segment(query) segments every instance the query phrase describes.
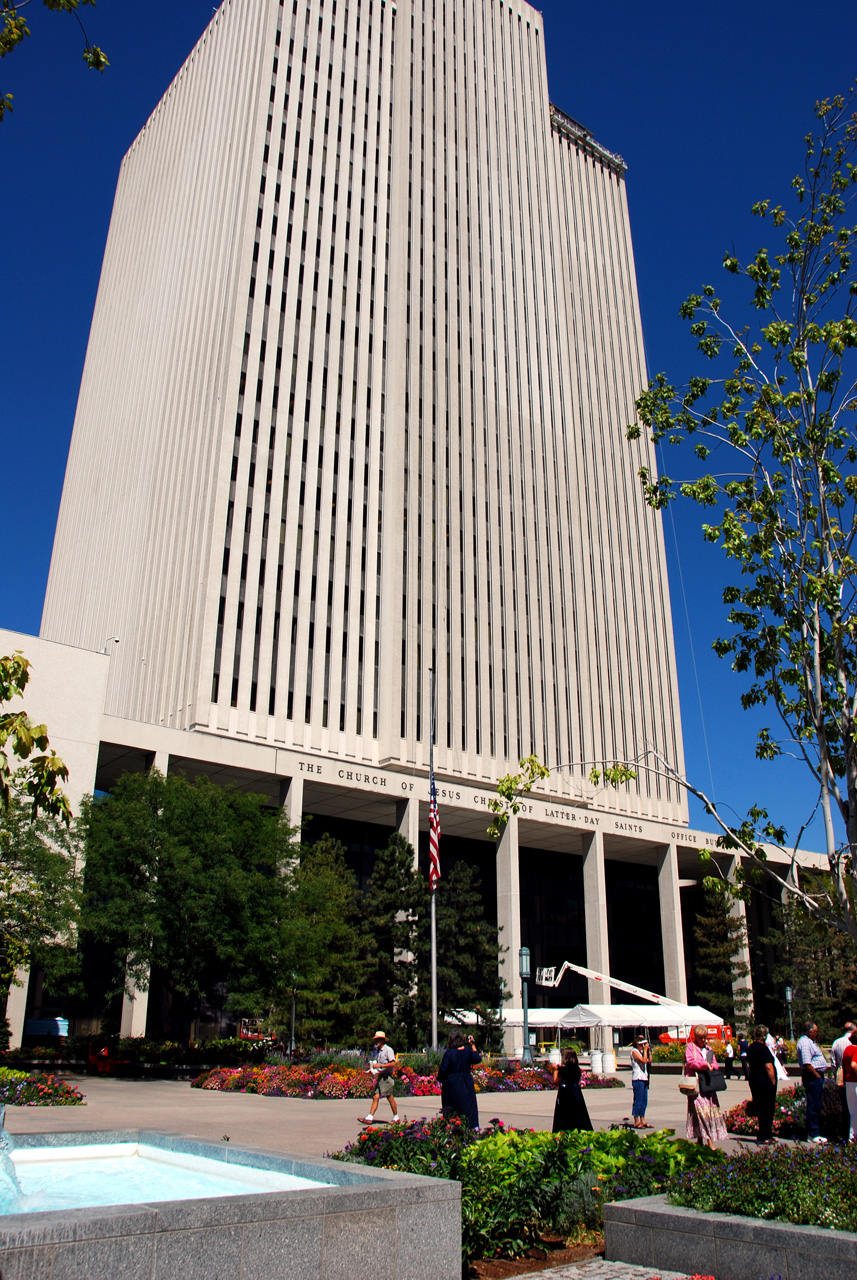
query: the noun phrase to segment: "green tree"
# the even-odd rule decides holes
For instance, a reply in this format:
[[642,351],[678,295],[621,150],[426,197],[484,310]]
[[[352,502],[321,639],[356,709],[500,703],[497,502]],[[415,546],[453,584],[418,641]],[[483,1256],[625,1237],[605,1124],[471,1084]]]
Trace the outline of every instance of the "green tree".
[[[258,982],[255,1007],[247,1011],[263,1013],[286,1039],[291,1029],[291,1000],[294,993],[296,1009],[296,1038],[298,1042],[346,1044],[370,1038],[381,1012],[377,1000],[363,991],[369,967],[368,944],[356,879],[346,864],[343,845],[326,834],[314,844],[302,846],[290,871],[291,887],[283,934],[283,949],[276,968],[276,990],[270,991],[270,979]],[[231,1002],[236,1005],[244,998],[237,989]]]
[[[485,920],[481,883],[477,871],[464,862],[458,862],[440,880],[436,892],[438,1019],[450,1025],[456,1024],[455,1012],[462,1010],[476,1012],[482,1026],[482,1044],[494,1044],[499,1048],[499,1028],[498,1011],[505,997],[505,985],[499,974],[500,943],[498,927]],[[425,936],[426,920],[423,926],[423,950],[428,951],[431,943]]]
[[289,872],[294,853],[293,833],[280,812],[267,809],[267,798],[217,786],[202,778],[192,783],[178,773],[165,778],[155,770],[148,774],[127,774],[119,780],[109,798],[85,800],[80,819],[86,858],[82,928],[84,935],[106,946],[113,959],[113,995],[123,991],[127,980],[145,990],[152,966],[164,974],[176,1006],[184,1011],[188,1031],[204,994],[218,980],[239,993],[248,974],[268,973],[271,986],[284,952],[292,881]]
[[[41,811],[69,825],[71,818],[70,804],[58,784],[68,779],[68,769],[50,747],[46,726],[34,723],[22,708],[16,711],[0,711],[0,809],[8,812],[13,795],[17,793],[27,798],[31,806],[29,812],[34,816]],[[20,651],[0,658],[0,709],[15,697],[22,697],[29,680],[30,664]]]
[[718,1014],[729,1024],[746,1029],[752,1017],[752,990],[739,984],[749,976],[749,967],[740,957],[746,942],[746,926],[743,919],[730,911],[731,900],[720,888],[705,888],[702,908],[695,915],[694,934],[696,943],[695,996],[698,1003]]
[[[397,833],[379,850],[363,903],[371,956],[366,991],[378,1000],[390,1040],[399,1048],[420,1048],[429,1042],[431,1026],[431,897],[427,881],[415,865],[413,848]],[[444,872],[436,891],[438,1022],[455,1023],[455,1010],[475,1011],[490,1034],[497,1034],[497,1011],[504,997],[504,985],[498,975],[499,955],[498,927],[486,922],[478,872],[461,861]]]
[[[30,33],[24,11],[32,0],[0,0],[0,58],[4,58],[14,51]],[[72,14],[80,27],[84,39],[83,60],[89,68],[102,72],[109,64],[104,52],[98,47],[90,44],[78,12],[81,5],[95,5],[95,0],[41,0],[45,7],[54,12],[64,12]],[[7,111],[11,112],[13,95],[0,93],[0,121]]]
[[52,971],[65,959],[76,954],[76,929],[79,906],[78,846],[74,837],[65,825],[45,813],[34,812],[32,804],[14,796],[6,809],[0,809],[0,998],[3,1002],[18,968],[34,963]]
[[791,897],[774,909],[774,924],[760,942],[772,950],[774,961],[771,977],[778,995],[780,1017],[785,1015],[784,993],[786,985],[792,987],[792,1015],[796,1028],[809,1019],[817,1021],[822,1039],[830,1041],[840,1035],[845,1022],[853,1019],[857,1004],[857,955],[849,936],[812,916],[801,902]]
[[701,798],[723,831],[722,846],[739,851],[801,900],[810,914],[857,939],[857,694],[855,533],[857,529],[857,380],[857,278],[854,265],[857,122],[854,93],[816,104],[817,128],[806,137],[806,162],[783,205],[764,199],[752,208],[777,241],[743,264],[730,249],[723,262],[728,278],[748,284],[751,323],[731,323],[712,285],[688,298],[680,309],[710,369],[678,388],[660,373],[636,402],[638,419],[627,434],[677,446],[694,460],[684,481],[640,470],[648,504],[659,509],[679,496],[716,511],[713,522],[702,524],[703,538],[722,549],[737,578],[723,590],[731,632],[713,645],[750,684],[741,697],[744,707],[770,706],[777,722],[759,732],[757,756],[764,761],[790,751],[803,761],[818,790],[829,878],[781,875],[768,864],[764,843],[777,844],[794,858],[802,833],[790,840],[762,806],[754,806],[742,824],[730,827],[707,797],[658,758],[652,763]]
[[427,991],[429,965],[425,931],[419,927],[429,916],[429,892],[426,880],[415,870],[413,849],[401,835],[393,834],[384,848],[378,851],[362,903],[369,942],[370,962],[367,975],[366,993],[375,997],[387,1024],[384,1028],[391,1043],[398,1048],[415,1048],[425,1043],[427,1032],[427,1009],[431,1002]]

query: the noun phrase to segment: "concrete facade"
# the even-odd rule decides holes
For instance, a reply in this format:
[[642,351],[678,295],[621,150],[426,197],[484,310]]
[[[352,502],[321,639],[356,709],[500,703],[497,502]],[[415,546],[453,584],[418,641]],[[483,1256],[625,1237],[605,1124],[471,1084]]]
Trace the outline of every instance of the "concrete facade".
[[[681,769],[682,747],[660,517],[645,506],[635,472],[654,459],[624,436],[645,371],[622,163],[549,101],[541,14],[521,1],[457,0],[440,8],[414,0],[326,5],[317,0],[226,0],[122,163],[82,383],[43,617],[43,637],[94,650],[115,634],[106,701],[107,714],[366,765],[424,773],[429,759],[429,668],[436,672],[435,771],[453,780],[488,786],[533,751],[553,768],[549,789],[562,803],[591,804],[590,762],[634,758],[650,744]],[[598,807],[676,824],[687,818],[681,790],[647,772],[621,794],[599,793]]]
[[[689,831],[683,792],[650,769],[616,790],[589,782],[592,764],[635,759],[650,746],[683,771],[681,729],[660,515],[644,506],[636,470],[654,464],[646,443],[624,438],[646,375],[622,162],[549,100],[541,14],[522,0],[349,0],[225,0],[122,163],[81,387],[39,640],[5,641],[38,657],[34,687],[59,748],[72,752],[74,797],[130,768],[180,768],[265,792],[297,822],[307,814],[398,829],[416,846],[427,827],[431,668],[437,689],[434,758],[444,839],[458,838],[491,869],[512,1003],[517,1003],[517,948],[530,945],[534,966],[572,960],[685,995],[680,891],[707,836]],[[552,770],[493,849],[485,835],[495,782],[533,752]],[[649,960],[623,953],[631,908],[644,912]],[[124,1029],[145,1026],[144,1002],[126,1002]]]

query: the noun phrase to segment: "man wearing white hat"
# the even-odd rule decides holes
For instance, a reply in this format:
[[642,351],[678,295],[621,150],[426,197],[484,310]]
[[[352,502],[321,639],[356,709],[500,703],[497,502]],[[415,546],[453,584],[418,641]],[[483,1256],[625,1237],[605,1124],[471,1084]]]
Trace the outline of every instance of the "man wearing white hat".
[[373,1038],[373,1049],[370,1055],[370,1070],[374,1078],[374,1088],[369,1115],[360,1118],[361,1124],[371,1124],[374,1119],[381,1097],[386,1096],[391,1106],[394,1120],[398,1118],[396,1099],[393,1095],[394,1082],[393,1077],[393,1065],[395,1061],[395,1053],[386,1042],[385,1031],[378,1030]]

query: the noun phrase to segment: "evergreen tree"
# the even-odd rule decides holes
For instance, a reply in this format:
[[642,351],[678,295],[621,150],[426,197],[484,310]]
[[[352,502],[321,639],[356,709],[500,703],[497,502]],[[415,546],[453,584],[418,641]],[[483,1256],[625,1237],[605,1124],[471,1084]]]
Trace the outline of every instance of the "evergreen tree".
[[477,1013],[483,1028],[481,1039],[483,1044],[497,1040],[498,1025],[497,1012],[505,995],[505,985],[499,975],[499,929],[485,920],[480,878],[476,869],[463,862],[457,862],[439,883],[436,892],[438,1001],[438,1019],[453,1025],[456,1011],[465,1010]]
[[398,1049],[422,1047],[426,1042],[427,1032],[426,1010],[430,1007],[430,981],[428,969],[427,933],[419,925],[429,916],[429,892],[427,883],[415,868],[413,848],[397,833],[391,836],[386,846],[378,851],[372,873],[367,885],[363,906],[369,944],[370,960],[366,993],[375,997],[383,1014],[388,1040]]
[[791,985],[793,1024],[797,1028],[810,1019],[818,1023],[821,1040],[835,1039],[841,1033],[845,1021],[852,1020],[857,1009],[857,953],[849,936],[811,916],[798,899],[790,898],[774,909],[774,926],[761,941],[772,948],[775,958],[771,976],[778,995],[778,1002],[785,1016],[784,990]]
[[746,938],[746,929],[743,919],[730,913],[730,904],[723,892],[716,888],[705,888],[702,908],[695,919],[694,934],[697,945],[697,959],[694,984],[696,1000],[733,1026],[746,1028],[752,1018],[751,990],[738,984],[749,976],[749,967],[739,957]]
[[355,877],[346,865],[344,846],[327,834],[313,845],[302,847],[294,874],[294,890],[288,910],[288,943],[294,969],[285,974],[285,988],[278,988],[279,1023],[283,1027],[290,1023],[290,988],[293,982],[296,998],[297,1040],[302,1043],[349,1044],[370,1039],[383,1012],[376,997],[365,990],[371,966],[370,945]]

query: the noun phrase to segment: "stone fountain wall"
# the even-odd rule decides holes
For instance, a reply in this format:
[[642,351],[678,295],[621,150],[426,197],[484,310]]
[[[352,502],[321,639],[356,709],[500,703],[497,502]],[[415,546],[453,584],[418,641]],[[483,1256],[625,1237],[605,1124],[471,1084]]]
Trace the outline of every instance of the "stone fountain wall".
[[197,1280],[461,1280],[460,1184],[323,1159],[309,1160],[247,1147],[216,1145],[143,1129],[15,1137],[16,1147],[72,1146],[88,1143],[137,1142],[253,1168],[270,1169],[336,1185],[292,1192],[251,1193],[220,1198],[12,1215],[0,1219],[0,1280]]

